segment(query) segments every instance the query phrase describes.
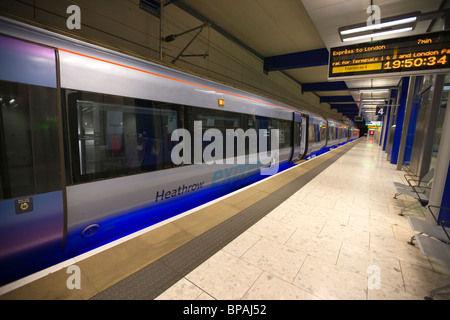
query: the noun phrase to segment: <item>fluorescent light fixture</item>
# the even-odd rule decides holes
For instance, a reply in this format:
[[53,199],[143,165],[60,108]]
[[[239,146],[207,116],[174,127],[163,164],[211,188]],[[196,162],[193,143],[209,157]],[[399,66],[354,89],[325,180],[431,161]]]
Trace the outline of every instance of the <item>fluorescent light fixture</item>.
[[346,35],[356,33],[372,30],[376,29],[380,29],[393,26],[405,24],[409,23],[414,22],[418,19],[415,15],[414,17],[404,18],[406,19],[401,19],[383,23],[375,24],[370,25],[362,27],[350,29],[341,31],[341,35]]
[[389,92],[389,89],[383,89],[380,88],[376,89],[362,89],[358,91],[361,93],[385,93]]
[[347,38],[342,39],[343,42],[347,42],[359,40],[369,38],[381,36],[385,36],[387,35],[399,33],[411,31],[413,30],[413,27],[405,27],[407,28],[398,29],[387,31],[375,33],[371,33],[369,34],[363,35]]
[[366,102],[385,102],[386,99],[363,99],[362,101],[363,103]]
[[357,24],[339,28],[339,34],[343,42],[349,42],[369,38],[411,31],[414,29],[416,24],[422,12],[413,12],[406,14],[400,15],[382,19],[379,23],[368,25],[367,22]]

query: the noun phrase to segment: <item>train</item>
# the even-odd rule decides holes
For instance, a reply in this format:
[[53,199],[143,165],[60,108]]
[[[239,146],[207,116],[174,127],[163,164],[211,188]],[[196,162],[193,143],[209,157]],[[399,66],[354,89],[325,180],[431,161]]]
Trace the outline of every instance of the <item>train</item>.
[[[6,284],[139,230],[166,220],[190,209],[266,177],[260,169],[274,164],[248,163],[253,149],[247,144],[243,149],[245,161],[194,161],[194,151],[204,151],[231,130],[258,133],[257,149],[267,142],[267,153],[274,151],[271,136],[272,129],[277,131],[277,165],[280,171],[294,165],[299,160],[314,156],[360,137],[358,129],[307,111],[158,63],[122,53],[4,17],[0,17],[0,142],[0,285]],[[213,132],[217,136],[209,141],[204,139],[197,145],[186,138],[174,140],[174,133],[179,131],[193,135]],[[190,162],[174,163],[173,156],[175,148]],[[209,155],[221,154],[217,149]],[[224,145],[224,155],[229,151]],[[232,160],[238,157],[231,153]]]

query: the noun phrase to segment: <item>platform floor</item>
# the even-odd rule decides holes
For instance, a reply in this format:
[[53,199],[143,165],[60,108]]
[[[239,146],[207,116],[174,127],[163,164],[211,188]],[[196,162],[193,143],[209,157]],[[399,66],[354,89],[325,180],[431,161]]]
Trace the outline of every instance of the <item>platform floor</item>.
[[[224,300],[271,299],[422,299],[433,289],[450,283],[450,268],[421,254],[419,248],[406,244],[413,234],[406,216],[398,216],[401,208],[413,201],[404,196],[394,201],[393,181],[403,182],[403,174],[386,160],[386,155],[372,138],[364,137],[229,196],[182,216],[98,249],[0,289],[0,299],[92,299],[96,300],[123,299],[195,300],[210,299]],[[67,267],[74,264],[81,269],[81,289],[69,290]],[[423,217],[423,211],[417,210],[406,214]]]
[[406,213],[404,217],[397,215],[403,206],[410,204],[411,198],[400,196],[398,201],[393,199],[393,181],[402,181],[404,172],[396,171],[395,166],[386,161],[386,155],[372,138],[361,138],[354,147],[297,192],[241,235],[160,295],[157,299],[281,299],[377,299],[423,299],[433,289],[450,283],[450,268],[439,261],[423,256],[418,248],[407,244],[412,232],[407,219],[408,215],[423,217],[422,209]]

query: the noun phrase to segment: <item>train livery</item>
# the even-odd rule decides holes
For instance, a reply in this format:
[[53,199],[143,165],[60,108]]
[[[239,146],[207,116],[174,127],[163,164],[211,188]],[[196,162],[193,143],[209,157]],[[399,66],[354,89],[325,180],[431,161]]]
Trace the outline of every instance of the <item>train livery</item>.
[[[339,122],[221,84],[134,57],[119,53],[5,18],[0,18],[0,274],[2,285],[109,242],[140,229],[162,221],[262,178],[261,169],[265,163],[248,163],[252,148],[247,144],[244,151],[247,161],[241,162],[175,164],[170,155],[179,142],[173,140],[173,133],[179,129],[194,135],[198,123],[202,134],[211,129],[225,138],[229,129],[260,132],[257,149],[265,138],[271,152],[271,129],[278,131],[278,157],[279,170],[292,166],[295,162],[357,138],[360,131]],[[204,150],[217,140],[213,139],[184,150],[183,158],[193,158],[194,148]]]

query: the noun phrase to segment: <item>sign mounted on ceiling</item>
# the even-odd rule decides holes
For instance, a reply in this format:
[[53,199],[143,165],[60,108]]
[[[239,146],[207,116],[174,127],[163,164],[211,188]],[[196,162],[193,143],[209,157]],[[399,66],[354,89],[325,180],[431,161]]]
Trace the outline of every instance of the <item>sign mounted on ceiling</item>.
[[368,126],[375,127],[379,127],[383,124],[382,123],[381,121],[366,121],[365,125]]
[[330,48],[329,69],[328,79],[334,79],[355,78],[394,75],[409,75],[431,73],[449,72],[450,64],[450,30],[440,32],[408,37],[376,41],[334,48]]

